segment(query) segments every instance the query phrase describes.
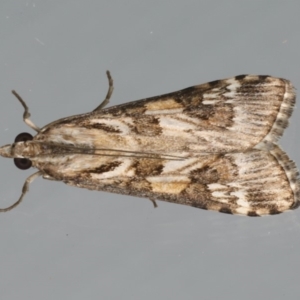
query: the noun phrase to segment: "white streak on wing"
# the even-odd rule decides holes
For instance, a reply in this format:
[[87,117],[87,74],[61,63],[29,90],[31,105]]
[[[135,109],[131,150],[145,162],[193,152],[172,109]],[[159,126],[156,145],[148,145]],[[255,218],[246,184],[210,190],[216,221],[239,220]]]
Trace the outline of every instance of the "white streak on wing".
[[228,204],[230,200],[230,196],[226,195],[227,191],[226,190],[224,191],[215,191],[211,193],[211,194],[215,199],[216,197],[218,202]]
[[235,191],[230,193],[230,195],[227,194],[228,190],[228,188],[227,186],[216,183],[214,183],[208,185],[209,190],[212,191],[212,196],[220,199],[218,200],[223,203],[228,203],[228,201],[227,199],[232,197],[233,196],[238,198],[237,203],[239,206],[249,208],[250,206],[249,202],[247,201],[245,195],[248,193],[240,188],[242,187],[238,187],[241,189],[239,191]]
[[221,101],[220,96],[220,91],[218,89],[214,89],[212,93],[212,91],[209,93],[203,93],[203,96],[202,94],[203,99],[202,104],[207,105],[214,105]]
[[178,175],[174,176],[161,176],[161,175],[159,176],[147,177],[146,180],[151,183],[158,183],[163,182],[167,183],[180,182],[188,182],[191,180],[186,176],[182,176]]
[[[203,99],[202,104],[207,105],[214,105],[221,101],[220,99],[214,100],[210,100],[212,99],[208,100],[204,100]],[[204,99],[206,98],[204,97],[203,97]],[[209,98],[211,98],[210,96]]]
[[198,128],[195,125],[182,121],[175,119],[170,116],[160,116],[159,119],[160,125],[163,129],[164,127],[169,128],[178,128],[182,131],[187,130],[194,130]]
[[211,195],[216,198],[218,198],[218,201],[222,203],[228,203],[230,196],[229,194],[228,196],[228,187],[225,185],[224,185],[217,183],[211,183],[213,184],[209,184],[208,187],[211,192]]
[[250,205],[245,196],[248,193],[243,190],[238,190],[240,191],[233,192],[230,194],[237,197],[238,199],[236,203],[241,207],[250,208]]
[[[207,105],[215,105],[219,102],[223,102],[223,101],[220,97],[220,90],[217,88],[214,89],[209,92],[211,93],[204,93],[203,95],[203,99],[202,104]],[[234,78],[231,78],[224,81],[228,84],[225,89],[229,90],[223,94],[222,95],[229,98],[233,98],[236,97],[236,93],[237,89],[241,86],[240,82]],[[235,101],[231,99],[230,99],[224,102],[227,103],[231,103]]]
[[[74,155],[70,157],[66,156],[65,163],[65,164],[69,166],[69,170],[72,172],[73,171],[78,171],[86,169],[91,169],[95,167],[95,162],[94,160],[84,159],[86,160],[78,159],[73,159],[74,156],[75,157],[77,156],[75,155]],[[68,162],[71,158],[72,160],[72,164],[68,165]],[[57,163],[63,165],[63,161],[62,163],[61,161]]]
[[181,113],[183,112],[183,108],[177,108],[173,109],[169,109],[155,110],[146,110],[145,113],[147,115],[153,115],[170,114],[176,114]]
[[[249,208],[243,207],[239,207],[235,209],[235,211],[238,215],[239,214],[245,215],[250,211]],[[256,212],[258,214],[259,214],[257,210]]]
[[[236,97],[236,91],[241,85],[241,83],[234,78],[230,78],[232,79],[228,79],[225,81],[227,85],[225,89],[230,90],[221,95],[230,98],[224,102],[226,103],[232,103],[236,101],[237,100],[231,99],[235,97]],[[222,98],[221,100],[220,97],[220,91],[217,87],[216,89],[213,89],[214,93],[211,93],[211,92],[208,94],[204,93],[203,96],[204,102],[203,100],[202,104],[207,105],[214,105],[218,103],[219,102],[223,102]]]
[[199,119],[193,117],[189,117],[189,116],[185,114],[182,114],[178,115],[178,117],[180,120],[188,122],[188,123],[193,124],[197,127],[199,126],[200,123],[201,125],[201,121],[199,121]]
[[[57,167],[63,169],[64,172],[72,172],[84,169],[86,168],[87,169],[95,167],[95,165],[94,160],[85,159],[87,160],[76,159],[78,155],[76,154],[72,154],[74,155],[58,156],[44,156],[43,158],[43,162],[46,163],[50,163],[54,165],[55,165],[59,166]],[[71,164],[68,162],[72,162]]]
[[209,191],[210,190],[212,191],[222,189],[227,189],[227,187],[228,186],[217,183],[211,183],[213,184],[208,184]]
[[[162,174],[166,174],[174,172],[180,169],[186,168],[191,165],[192,165],[194,169],[195,165],[194,165],[198,160],[198,158],[190,158],[192,159],[187,159],[180,161],[167,161],[164,166]],[[185,171],[181,171],[182,174],[188,173],[189,171],[189,169],[188,169],[184,172]]]
[[227,84],[228,83],[230,84],[225,88],[229,90],[228,92],[224,93],[224,96],[230,98],[232,98],[236,96],[236,90],[241,86],[240,82],[233,78],[227,80]]
[[203,93],[202,98],[203,96],[203,99],[202,104],[207,105],[214,105],[223,100],[220,99],[220,90],[217,88],[210,90],[210,92],[208,93]]
[[132,161],[128,159],[126,160],[119,160],[117,161],[122,161],[122,164],[115,168],[114,170],[107,172],[99,174],[96,174],[92,173],[91,176],[94,179],[105,179],[109,178],[120,177],[124,176],[131,177],[135,174],[134,173],[132,169],[130,169],[132,162]]
[[[218,149],[225,149],[226,145],[228,146],[230,141],[231,144],[235,142],[236,138],[236,133],[230,132],[228,132],[232,134],[227,136],[222,132],[211,131],[207,130],[208,131],[195,132],[192,134],[196,137],[200,137],[203,141],[204,139],[205,143],[192,144],[190,145],[190,149],[196,151],[200,151],[207,152],[208,146],[206,145],[208,145],[213,148]],[[248,145],[249,143],[248,141],[240,140],[240,146]]]
[[227,92],[223,94],[225,95],[223,96],[227,97],[232,98],[236,96],[236,91],[241,85],[241,83],[234,78],[229,78],[231,79],[226,80],[226,83],[230,84],[225,88],[230,91]]
[[92,119],[89,121],[91,124],[95,124],[99,123],[116,128],[116,129],[121,131],[124,134],[129,134],[131,131],[129,127],[125,125],[126,120],[125,118],[121,121],[120,121],[116,119]]
[[[88,135],[87,132],[88,130],[84,128],[76,127],[69,127],[65,126],[61,128],[55,128],[51,129],[51,142],[57,143],[60,144],[69,144],[73,145],[75,139],[78,144],[83,144],[87,145],[91,147],[94,145],[94,138],[92,135]],[[80,138],[84,136],[84,140]],[[45,138],[48,138],[47,134]]]

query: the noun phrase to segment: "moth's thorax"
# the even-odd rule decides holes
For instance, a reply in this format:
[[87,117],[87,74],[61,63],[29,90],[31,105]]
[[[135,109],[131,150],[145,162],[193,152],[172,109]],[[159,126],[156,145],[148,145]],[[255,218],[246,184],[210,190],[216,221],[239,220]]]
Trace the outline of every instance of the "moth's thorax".
[[51,156],[62,155],[67,154],[74,151],[73,147],[58,143],[53,143],[38,141],[34,139],[33,140],[27,141],[16,142],[12,144],[6,145],[0,148],[0,155],[4,157],[13,158],[25,158],[29,159],[33,161],[43,159],[46,157]]
[[5,157],[14,158],[32,158],[38,156],[42,153],[46,151],[45,150],[42,144],[34,142],[35,141],[28,141],[22,142],[24,141],[20,142],[17,142],[12,144],[6,145],[0,148],[0,152],[1,156]]

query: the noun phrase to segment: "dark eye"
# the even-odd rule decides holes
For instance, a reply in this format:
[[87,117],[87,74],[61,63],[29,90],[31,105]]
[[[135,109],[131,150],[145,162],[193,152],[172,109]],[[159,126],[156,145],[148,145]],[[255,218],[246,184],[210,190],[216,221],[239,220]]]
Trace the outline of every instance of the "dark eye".
[[20,170],[25,170],[30,168],[32,166],[32,162],[28,159],[24,158],[14,158],[14,162],[17,168],[22,169]]
[[[28,169],[32,166],[32,162],[28,159],[24,158],[14,158],[14,162],[17,168],[24,170]],[[25,133],[21,133],[15,138],[15,142],[24,142],[30,140],[34,139],[33,138],[31,134],[24,132]]]
[[19,142],[24,141],[22,142],[26,141],[34,139],[33,138],[31,134],[24,132],[25,133],[21,133],[16,136],[15,141],[15,142]]

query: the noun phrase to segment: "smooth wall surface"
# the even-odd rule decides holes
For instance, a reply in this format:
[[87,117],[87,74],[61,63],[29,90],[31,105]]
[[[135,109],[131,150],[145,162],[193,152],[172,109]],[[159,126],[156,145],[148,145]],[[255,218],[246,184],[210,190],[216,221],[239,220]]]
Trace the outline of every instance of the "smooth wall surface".
[[[23,203],[13,211],[0,215],[0,299],[152,299],[274,299],[299,299],[300,210],[269,217],[255,218],[234,216],[161,202],[155,210],[149,200],[73,188],[60,183],[39,179],[32,183]],[[5,0],[0,3],[0,145],[11,143],[19,132],[33,131],[22,122],[23,109],[10,92],[15,88],[27,102],[34,122],[41,127],[59,118],[90,111],[96,107],[107,94],[106,69],[111,70],[115,86],[110,106],[173,91],[197,84],[241,74],[268,74],[290,79],[298,90],[300,86],[300,34],[300,1],[142,1],[138,0],[122,1],[89,0],[85,1],[35,1]],[[35,170],[19,171],[11,160],[0,158],[0,206],[5,207],[17,200],[25,180]],[[299,110],[295,109],[290,125],[280,143],[292,159],[300,166]]]

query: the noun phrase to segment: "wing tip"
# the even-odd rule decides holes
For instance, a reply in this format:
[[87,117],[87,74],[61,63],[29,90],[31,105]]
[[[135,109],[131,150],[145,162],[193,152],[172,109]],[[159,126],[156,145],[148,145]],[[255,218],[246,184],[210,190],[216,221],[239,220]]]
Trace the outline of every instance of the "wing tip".
[[288,80],[280,78],[280,79],[283,83],[285,86],[285,92],[283,96],[282,102],[276,118],[270,131],[265,137],[263,140],[263,142],[265,141],[273,143],[276,143],[283,134],[284,130],[288,127],[289,123],[289,120],[293,112],[293,110],[295,106],[296,100],[296,96],[295,89],[291,82]]
[[277,160],[285,172],[291,188],[294,195],[294,202],[291,204],[290,209],[295,209],[299,207],[300,205],[300,184],[299,173],[296,165],[294,161],[290,159],[286,153],[278,146],[274,145],[270,151],[270,152]]

